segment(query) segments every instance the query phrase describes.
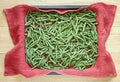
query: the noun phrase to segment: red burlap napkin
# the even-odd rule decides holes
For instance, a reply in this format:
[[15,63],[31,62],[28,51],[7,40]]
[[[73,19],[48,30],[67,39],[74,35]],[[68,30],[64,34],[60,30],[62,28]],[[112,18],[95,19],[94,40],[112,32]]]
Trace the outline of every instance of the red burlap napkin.
[[[107,39],[110,32],[115,14],[116,8],[116,6],[112,5],[110,5],[102,3],[95,3],[85,8],[90,9],[97,13],[97,17],[96,19],[98,23],[97,27],[98,37],[98,56],[95,64],[93,67],[87,68],[81,71],[69,68],[70,69],[56,70],[46,70],[36,69],[32,70],[30,66],[26,63],[25,58],[25,53],[24,42],[25,38],[24,34],[25,22],[25,17],[29,9],[34,10],[42,11],[44,12],[55,11],[61,14],[67,12],[72,11],[70,10],[41,10],[31,6],[25,5],[18,5],[12,8],[6,9],[4,9],[4,13],[5,13],[8,24],[11,37],[14,44],[14,48],[7,53],[5,57],[5,74],[6,76],[11,75],[21,74],[25,76],[26,77],[31,77],[33,76],[47,74],[51,72],[55,72],[60,74],[64,74],[82,76],[100,77],[113,76],[117,75],[116,74],[116,71],[114,65],[114,64],[109,53],[106,51],[105,47],[105,43]],[[74,11],[78,11],[84,8],[81,8]]]

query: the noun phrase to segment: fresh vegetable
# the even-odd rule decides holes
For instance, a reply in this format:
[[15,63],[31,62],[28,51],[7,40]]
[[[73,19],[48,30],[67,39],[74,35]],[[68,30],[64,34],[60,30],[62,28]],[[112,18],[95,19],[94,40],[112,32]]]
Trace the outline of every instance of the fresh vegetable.
[[32,11],[30,10],[27,15],[25,21],[25,31],[26,35],[25,42],[26,60],[33,69],[35,68],[46,69],[54,69],[54,70],[71,68],[75,69],[82,70],[91,66],[95,63],[97,55],[97,35],[96,24],[97,26],[96,17],[96,13],[95,13],[91,10],[85,9],[81,11],[68,12],[64,14],[59,14],[56,12],[50,12]]

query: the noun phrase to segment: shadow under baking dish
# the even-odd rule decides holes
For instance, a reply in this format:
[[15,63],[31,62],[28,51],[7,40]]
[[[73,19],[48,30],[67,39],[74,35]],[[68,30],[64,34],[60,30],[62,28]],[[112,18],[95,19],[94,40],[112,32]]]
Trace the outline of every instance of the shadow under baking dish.
[[[66,69],[71,68],[79,70],[83,70],[86,68],[93,66],[96,60],[97,54],[97,43],[96,18],[96,13],[93,12],[93,11],[86,9],[84,9],[84,10],[72,12],[68,12],[63,14],[59,14],[56,12],[50,12],[32,11],[30,10],[27,15],[26,17],[25,24],[25,31],[26,35],[25,44],[26,57],[26,61],[32,68],[33,69],[37,68],[45,70],[47,69],[49,70],[53,70]],[[53,74],[57,75],[55,74],[57,73],[50,73],[50,75]]]

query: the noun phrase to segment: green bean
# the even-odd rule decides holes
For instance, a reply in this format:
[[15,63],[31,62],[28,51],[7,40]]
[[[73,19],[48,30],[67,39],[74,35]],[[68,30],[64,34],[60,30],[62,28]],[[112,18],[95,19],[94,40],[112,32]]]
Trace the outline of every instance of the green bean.
[[47,12],[47,13],[39,11],[34,11],[30,10],[27,14],[25,20],[25,31],[26,35],[25,42],[25,46],[26,62],[31,66],[34,71],[35,68],[46,69],[52,69],[56,70],[61,69],[66,69],[70,67],[77,70],[84,70],[84,69],[94,65],[97,55],[97,36],[96,23],[97,25],[96,18],[96,12],[95,14],[92,10],[84,9],[82,11],[78,12],[70,12],[63,14],[59,14],[55,12]]

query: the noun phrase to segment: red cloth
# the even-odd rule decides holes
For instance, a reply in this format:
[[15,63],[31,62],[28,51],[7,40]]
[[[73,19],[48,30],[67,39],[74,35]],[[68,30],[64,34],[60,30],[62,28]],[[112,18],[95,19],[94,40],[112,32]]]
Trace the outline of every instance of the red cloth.
[[[85,8],[90,9],[97,13],[97,17],[96,19],[98,23],[97,27],[98,37],[98,56],[96,62],[94,66],[83,70],[81,71],[69,68],[70,69],[56,70],[46,70],[36,69],[32,70],[30,66],[26,63],[25,58],[25,53],[24,42],[25,38],[24,33],[25,24],[24,26],[25,21],[25,17],[29,9],[34,10],[42,11],[44,12],[55,11],[61,14],[66,12],[73,11],[73,10],[41,10],[31,6],[25,5],[19,5],[12,8],[6,9],[4,9],[4,12],[6,16],[8,24],[11,37],[14,44],[14,48],[7,53],[5,57],[5,76],[12,75],[21,74],[25,76],[26,77],[34,77],[32,76],[47,74],[51,72],[55,72],[61,74],[65,74],[81,76],[99,77],[114,76],[116,75],[116,71],[114,65],[114,64],[109,53],[106,51],[105,46],[106,39],[107,39],[110,32],[110,30],[112,26],[113,20],[115,15],[116,7],[115,5],[110,5],[102,3],[96,3],[91,5]],[[74,10],[75,11],[79,11],[84,8],[79,8],[81,9]]]

